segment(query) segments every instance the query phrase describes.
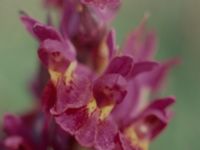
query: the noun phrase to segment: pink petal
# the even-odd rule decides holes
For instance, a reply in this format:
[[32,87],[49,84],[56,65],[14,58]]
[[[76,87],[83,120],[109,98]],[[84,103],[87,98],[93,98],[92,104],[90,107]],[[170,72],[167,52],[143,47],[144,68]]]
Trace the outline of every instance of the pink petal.
[[22,12],[22,15],[20,17],[21,20],[27,30],[28,31],[33,35],[34,35],[33,30],[33,26],[38,23],[40,23],[38,21],[29,16],[24,12]]
[[50,26],[45,25],[36,20],[32,18],[27,15],[22,15],[21,18],[22,21],[25,26],[30,33],[34,36],[41,42],[47,39],[49,39],[61,41],[62,39],[61,35],[56,31],[56,29]]
[[125,125],[130,121],[130,117],[133,111],[134,112],[138,106],[139,102],[139,98],[140,90],[137,83],[133,80],[131,80],[128,82],[127,89],[127,93],[124,99],[120,104],[116,105],[116,106],[112,112],[112,116],[117,123],[118,123],[119,127],[123,127]]
[[45,25],[37,23],[37,25],[36,23],[33,27],[33,32],[35,35],[39,40],[39,41],[43,41],[47,39],[56,40],[61,41],[62,39],[61,35],[57,32],[59,31],[56,31],[56,29],[50,26]]
[[116,40],[116,33],[114,29],[114,28],[108,33],[107,38],[106,40],[108,41],[106,41],[108,46],[109,52],[109,59],[112,59],[114,56],[117,50],[117,49],[116,45],[117,47]]
[[97,130],[97,134],[95,142],[95,148],[98,150],[113,150],[115,147],[115,139],[117,135],[118,130],[117,129],[116,125],[111,121],[110,120],[106,120],[101,122],[98,124]]
[[161,64],[156,67],[154,67],[154,69],[150,73],[146,75],[147,77],[146,76],[147,80],[147,84],[155,91],[159,89],[162,85],[164,80],[168,74],[169,72],[172,68],[173,67],[179,63],[179,60],[175,59],[171,59],[173,60],[170,60],[166,62],[163,64]]
[[130,55],[137,61],[143,61],[150,60],[152,57],[154,53],[156,45],[156,38],[155,33],[151,31],[147,31],[146,27],[147,21],[147,17],[146,15],[138,27],[135,29],[133,31],[127,38],[127,39],[124,44],[123,49],[123,50],[125,54]]
[[121,57],[117,57],[113,58],[107,68],[105,73],[107,74],[112,73],[116,73],[120,74],[124,77],[128,76],[134,64],[132,63],[134,63],[132,58],[128,56],[119,56]]
[[133,78],[142,73],[149,72],[153,70],[157,65],[158,67],[158,63],[151,61],[146,61],[142,62],[139,62],[134,64],[134,67],[133,67],[131,72],[129,76],[131,78]]

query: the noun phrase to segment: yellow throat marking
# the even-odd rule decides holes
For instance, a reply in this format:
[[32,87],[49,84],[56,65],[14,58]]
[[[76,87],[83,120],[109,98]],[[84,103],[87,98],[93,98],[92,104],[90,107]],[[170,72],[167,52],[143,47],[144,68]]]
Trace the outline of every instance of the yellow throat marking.
[[113,103],[112,105],[104,106],[105,107],[101,108],[100,115],[100,119],[103,120],[108,117],[112,110],[114,106]]
[[129,138],[129,140],[133,146],[138,146],[138,148],[140,148],[142,150],[148,150],[149,148],[149,141],[145,139],[140,139],[137,134],[136,131],[135,131],[133,126],[129,127],[125,130],[125,131],[124,133],[127,138],[128,140]]
[[50,75],[51,81],[52,81],[54,85],[56,85],[59,79],[64,76],[66,84],[67,83],[72,80],[74,71],[75,71],[77,64],[77,62],[75,61],[73,62],[71,62],[64,74],[60,72],[56,71],[55,71],[51,69],[48,70]]

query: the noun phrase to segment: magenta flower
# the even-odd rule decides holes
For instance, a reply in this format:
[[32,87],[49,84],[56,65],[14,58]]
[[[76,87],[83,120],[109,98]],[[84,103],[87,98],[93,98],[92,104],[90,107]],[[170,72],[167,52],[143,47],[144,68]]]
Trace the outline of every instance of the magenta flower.
[[44,24],[32,18],[23,12],[21,18],[22,22],[31,35],[37,40],[39,44],[37,53],[42,65],[39,72],[38,77],[33,86],[39,100],[38,108],[25,115],[17,116],[8,114],[4,118],[3,128],[6,135],[0,141],[0,149],[19,150],[45,150],[49,149],[58,150],[78,150],[80,146],[90,149],[101,150],[148,150],[149,145],[167,126],[172,116],[172,112],[168,109],[175,101],[175,97],[156,98],[156,94],[162,88],[163,82],[171,67],[178,62],[175,60],[171,60],[161,63],[155,61],[153,57],[155,52],[156,42],[156,37],[154,32],[147,29],[146,24],[147,18],[145,18],[137,28],[129,35],[120,50],[116,42],[116,34],[114,29],[110,27],[110,21],[116,14],[121,2],[117,0],[47,0],[45,5],[58,7],[61,18],[59,30],[51,24]]
[[[93,69],[97,70],[102,63],[102,59],[105,59],[101,47],[104,45],[102,44],[105,39],[104,39],[108,31],[108,27],[116,14],[120,4],[119,0],[111,1],[91,1],[71,0],[67,0],[62,3],[62,7],[57,7],[61,10],[59,14],[61,18],[60,23],[60,30],[64,37],[69,38],[79,52],[77,59],[81,62],[94,67]],[[47,1],[47,4],[52,5],[52,1]],[[104,5],[103,9],[100,5]],[[53,5],[56,6],[58,5]]]
[[116,14],[116,12],[120,6],[121,2],[121,0],[81,0],[83,3],[88,5],[90,9],[91,9],[101,18],[107,21],[111,19],[113,19],[113,18]]

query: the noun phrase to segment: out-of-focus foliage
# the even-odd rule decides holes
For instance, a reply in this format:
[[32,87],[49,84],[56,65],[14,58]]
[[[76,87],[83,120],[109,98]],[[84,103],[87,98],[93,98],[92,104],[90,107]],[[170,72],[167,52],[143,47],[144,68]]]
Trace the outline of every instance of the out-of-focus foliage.
[[[153,145],[151,149],[156,150],[181,150],[198,149],[200,146],[198,139],[200,136],[200,119],[198,119],[200,111],[199,107],[200,103],[199,99],[200,97],[200,63],[199,59],[200,53],[200,27],[200,19],[198,15],[200,12],[200,1],[196,0],[130,0],[126,0],[117,19],[114,24],[117,30],[119,43],[133,27],[137,25],[142,18],[145,12],[149,12],[151,15],[149,22],[150,26],[156,29],[159,37],[159,53],[158,58],[168,58],[176,55],[182,59],[182,63],[173,70],[171,77],[168,83],[168,90],[166,92],[177,96],[177,103],[175,109],[176,113],[172,123],[165,134],[162,135]],[[29,108],[31,104],[31,97],[28,92],[27,87],[29,80],[36,69],[37,63],[37,59],[35,50],[37,46],[36,42],[26,33],[19,20],[18,14],[19,10],[23,10],[27,11],[33,16],[41,20],[45,19],[45,12],[39,5],[41,0],[1,0],[0,3],[0,115],[8,111],[21,112],[25,109]]]

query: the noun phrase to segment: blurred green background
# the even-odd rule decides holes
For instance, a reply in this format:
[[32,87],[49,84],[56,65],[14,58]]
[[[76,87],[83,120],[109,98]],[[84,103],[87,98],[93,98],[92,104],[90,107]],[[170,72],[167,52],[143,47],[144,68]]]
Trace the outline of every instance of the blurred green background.
[[[118,41],[121,42],[128,32],[140,22],[145,12],[150,12],[151,16],[149,22],[150,26],[156,29],[159,39],[159,46],[158,59],[166,59],[172,57],[180,57],[182,61],[182,64],[175,68],[172,72],[168,81],[168,87],[165,94],[176,95],[177,99],[176,105],[174,109],[176,113],[175,117],[166,132],[159,137],[151,146],[151,150],[200,150],[200,144],[200,67],[200,0],[124,0],[123,6],[116,21],[113,23],[117,30]],[[31,97],[26,86],[36,70],[37,62],[38,60],[36,54],[37,43],[29,35],[25,30],[19,20],[19,10],[24,10],[36,18],[44,20],[46,13],[42,8],[40,0],[0,0],[0,113],[1,117],[5,112],[22,112],[32,106]]]

